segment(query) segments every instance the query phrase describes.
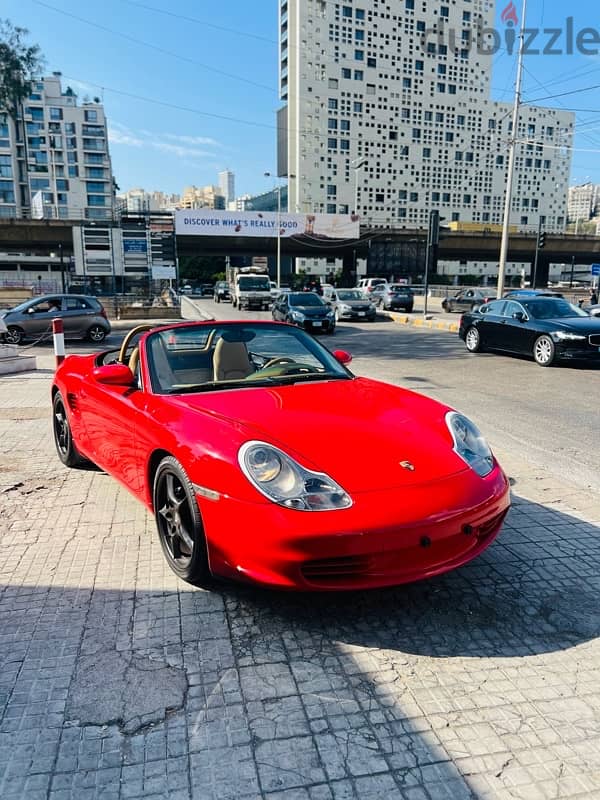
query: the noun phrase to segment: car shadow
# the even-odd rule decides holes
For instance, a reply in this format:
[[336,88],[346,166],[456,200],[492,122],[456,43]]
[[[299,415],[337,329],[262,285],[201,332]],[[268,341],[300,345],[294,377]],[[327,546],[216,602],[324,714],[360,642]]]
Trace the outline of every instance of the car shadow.
[[[516,497],[500,535],[490,548],[470,564],[440,577],[391,589],[340,593],[281,594],[231,584],[222,590],[229,598],[247,606],[261,640],[279,635],[290,627],[360,646],[389,649],[434,657],[520,657],[564,649],[600,635],[600,597],[591,587],[600,588],[600,550],[594,549],[600,530],[562,512]],[[581,580],[583,558],[588,581]]]

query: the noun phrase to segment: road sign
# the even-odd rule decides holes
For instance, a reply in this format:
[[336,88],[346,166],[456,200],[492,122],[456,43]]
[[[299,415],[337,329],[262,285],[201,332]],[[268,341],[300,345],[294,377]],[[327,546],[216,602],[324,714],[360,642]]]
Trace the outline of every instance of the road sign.
[[592,264],[591,266],[591,270],[592,276],[600,276],[600,264]]

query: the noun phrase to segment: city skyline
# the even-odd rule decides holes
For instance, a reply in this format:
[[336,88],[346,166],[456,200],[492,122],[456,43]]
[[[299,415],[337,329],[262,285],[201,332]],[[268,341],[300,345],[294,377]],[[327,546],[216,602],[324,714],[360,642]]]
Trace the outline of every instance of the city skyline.
[[[99,94],[106,110],[115,177],[122,192],[141,186],[149,191],[180,192],[182,186],[214,184],[219,172],[229,169],[236,174],[236,194],[258,194],[271,188],[263,172],[274,171],[276,156],[276,111],[281,105],[278,94],[277,1],[269,0],[260,13],[234,0],[226,8],[212,7],[210,16],[202,17],[191,2],[181,2],[174,13],[166,4],[147,5],[129,0],[107,3],[100,14],[81,9],[75,1],[56,4],[28,0],[24,3],[6,0],[3,15],[30,30],[29,41],[39,43],[46,60],[47,73],[61,70],[63,83],[76,91],[81,99]],[[555,98],[549,97],[596,84],[594,60],[577,52],[572,55],[530,56],[526,59],[523,100],[539,100],[540,105],[590,110],[578,113],[571,183],[583,182],[584,178],[600,183],[600,139],[594,110],[600,95],[599,89]],[[493,58],[491,87],[493,99],[511,101],[516,59],[501,50]],[[529,12],[527,22],[530,27],[561,27],[566,12],[555,0]],[[581,2],[575,28],[581,29],[594,18],[589,0]],[[506,3],[496,3],[497,28],[504,31],[500,16]],[[65,46],[69,42],[85,42],[85,46]],[[107,58],[107,53],[118,53],[118,59]]]

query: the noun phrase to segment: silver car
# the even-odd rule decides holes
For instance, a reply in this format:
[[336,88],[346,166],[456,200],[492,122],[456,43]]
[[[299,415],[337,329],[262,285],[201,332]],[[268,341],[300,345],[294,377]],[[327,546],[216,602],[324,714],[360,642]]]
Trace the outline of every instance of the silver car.
[[4,341],[11,344],[19,344],[25,339],[43,339],[52,337],[52,319],[59,318],[63,320],[65,338],[85,338],[95,343],[101,343],[112,330],[103,305],[93,296],[55,294],[41,296],[28,300],[9,310],[0,312],[7,331],[4,335]]
[[365,319],[369,321],[374,321],[376,317],[376,307],[369,296],[368,298],[360,289],[332,289],[324,293],[324,298],[334,311],[336,320],[358,320]]

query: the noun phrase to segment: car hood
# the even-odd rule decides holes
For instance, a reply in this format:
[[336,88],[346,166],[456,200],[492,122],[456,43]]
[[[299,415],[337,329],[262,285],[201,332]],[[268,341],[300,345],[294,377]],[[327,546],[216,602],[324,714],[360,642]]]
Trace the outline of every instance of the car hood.
[[293,305],[295,306],[290,306],[290,310],[299,312],[307,316],[324,316],[331,310],[327,307],[325,307],[310,305],[304,306],[300,305]]
[[343,300],[341,299],[337,301],[339,305],[344,305],[348,306],[352,308],[362,308],[367,307],[372,305],[372,301],[366,298],[362,300],[353,299],[355,300]]
[[[230,433],[239,437],[239,444],[255,439],[272,443],[300,461],[304,466],[327,473],[349,491],[369,491],[419,484],[464,471],[467,467],[452,449],[452,441],[444,419],[448,408],[428,398],[400,388],[363,378],[356,378],[269,388],[262,387],[169,397],[167,401],[190,413],[209,414],[237,424]],[[190,419],[186,429],[194,429],[194,421]]]
[[551,319],[537,320],[534,318],[531,319],[532,323],[543,322],[546,327],[547,325],[549,330],[553,329],[569,331],[583,335],[600,334],[600,320],[589,316],[587,317],[572,317]]

